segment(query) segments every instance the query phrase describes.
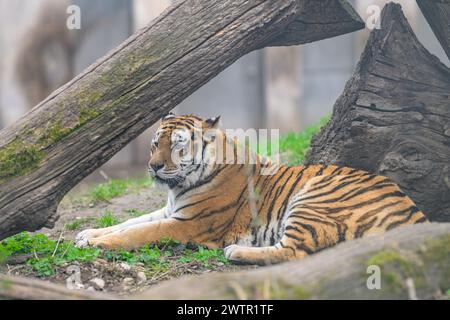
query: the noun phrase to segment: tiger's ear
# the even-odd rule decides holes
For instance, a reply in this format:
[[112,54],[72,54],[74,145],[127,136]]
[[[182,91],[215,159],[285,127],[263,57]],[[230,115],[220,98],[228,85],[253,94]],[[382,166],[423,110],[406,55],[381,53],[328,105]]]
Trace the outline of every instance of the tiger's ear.
[[173,118],[177,117],[176,116],[173,112],[170,111],[169,113],[162,117],[161,121],[167,120]]
[[220,120],[220,116],[215,116],[217,117],[210,118],[205,120],[205,122],[209,128],[211,128],[215,129],[219,128],[221,124]]

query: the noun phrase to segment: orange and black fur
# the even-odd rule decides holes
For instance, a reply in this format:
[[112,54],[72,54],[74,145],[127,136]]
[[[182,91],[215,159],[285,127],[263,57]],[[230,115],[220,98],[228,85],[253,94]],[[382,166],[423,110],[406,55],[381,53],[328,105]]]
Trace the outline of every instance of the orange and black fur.
[[[244,164],[221,164],[217,159],[217,140],[204,136],[201,141],[202,148],[192,151],[201,160],[196,163],[182,160],[177,164],[172,161],[173,150],[178,143],[185,143],[192,138],[195,131],[216,128],[218,118],[203,120],[194,116],[177,116],[170,114],[163,119],[152,143],[149,171],[156,181],[169,187],[168,206],[151,214],[130,220],[120,225],[102,229],[92,229],[81,232],[77,237],[77,246],[91,245],[109,248],[134,248],[158,241],[162,238],[170,237],[185,243],[192,242],[213,248],[225,247],[225,257],[236,262],[259,264],[275,263],[303,257],[343,241],[382,232],[404,225],[428,221],[424,215],[396,184],[385,177],[346,167],[316,165],[289,167],[281,165],[272,175],[263,175],[260,171],[271,165],[258,156],[246,153]],[[223,139],[223,147],[231,147],[233,157],[237,157],[237,142],[227,137],[222,130],[216,130]],[[180,129],[187,133],[184,138],[173,134]],[[201,129],[193,124],[197,122],[202,124]]]

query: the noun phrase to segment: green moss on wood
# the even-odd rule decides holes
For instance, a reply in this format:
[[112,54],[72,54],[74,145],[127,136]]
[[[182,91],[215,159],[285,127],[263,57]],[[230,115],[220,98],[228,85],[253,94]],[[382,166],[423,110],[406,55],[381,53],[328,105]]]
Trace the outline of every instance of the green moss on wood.
[[412,255],[407,257],[392,249],[386,249],[378,252],[370,257],[367,262],[367,265],[376,265],[381,268],[382,286],[383,289],[395,292],[404,291],[406,288],[406,279],[411,278],[414,282],[416,288],[419,289],[426,286],[426,271],[421,261]]
[[97,117],[100,114],[98,110],[92,108],[84,107],[80,109],[80,112],[79,121],[76,127],[77,128],[78,128]]
[[420,253],[425,264],[427,269],[436,269],[435,271],[441,274],[440,278],[444,280],[440,284],[440,288],[444,292],[450,288],[450,234],[446,234],[436,239],[433,239],[426,242]]
[[11,289],[12,287],[12,282],[8,280],[4,279],[0,281],[0,285],[2,289],[7,290]]
[[413,276],[417,271],[415,265],[410,262],[403,257],[397,252],[393,250],[384,250],[380,251],[371,257],[368,261],[368,265],[377,265],[381,267],[385,266],[389,264],[395,264],[399,266],[401,270],[405,273],[406,276]]
[[268,280],[249,285],[242,287],[249,299],[265,299],[284,300],[289,299],[302,300],[311,299],[312,295],[311,291],[307,288],[303,286],[295,284],[291,284],[279,279],[277,280]]
[[42,152],[38,146],[21,141],[17,140],[17,139],[0,149],[0,183],[13,177],[23,175],[37,167],[39,163],[44,157],[44,152]]
[[62,127],[60,119],[53,124],[49,125],[45,131],[43,132],[38,141],[38,145],[43,146],[48,146],[54,144],[69,135],[73,130],[72,128],[66,128]]
[[[100,114],[97,110],[87,107],[82,107],[77,122],[68,126],[62,126],[62,119],[55,119],[49,122],[45,128],[40,130],[34,130],[27,129],[18,135],[20,137],[0,149],[0,183],[4,182],[15,177],[23,175],[38,167],[40,162],[45,157],[47,148],[55,144],[68,136],[79,128],[95,118]],[[33,141],[35,142],[28,142],[28,140]]]

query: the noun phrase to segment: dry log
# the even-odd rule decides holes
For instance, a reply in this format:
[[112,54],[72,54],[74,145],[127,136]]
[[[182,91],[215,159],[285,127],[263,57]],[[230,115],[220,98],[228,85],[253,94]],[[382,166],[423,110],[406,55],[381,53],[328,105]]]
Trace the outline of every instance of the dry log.
[[381,29],[373,31],[354,74],[347,84],[343,93],[335,104],[331,120],[313,140],[306,162],[344,165],[366,170],[390,177],[394,181],[411,197],[425,214],[433,221],[450,221],[450,70],[420,44],[402,12],[400,5],[391,3],[383,9],[381,20]]
[[436,36],[440,42],[449,59],[450,59],[450,0],[417,0],[418,5],[431,27]]
[[51,95],[12,126],[0,131],[0,239],[24,230],[33,231],[44,226],[52,228],[57,217],[56,208],[62,197],[81,180],[109,159],[122,148],[184,99],[232,63],[250,51],[267,46],[301,44],[361,29],[365,26],[349,4],[343,0],[295,0],[263,1],[226,0],[219,3],[203,0],[182,0],[176,2],[148,26],[138,32],[109,54],[88,68],[83,73]]
[[[301,260],[244,272],[211,274],[199,276],[190,276],[164,282],[135,297],[142,299],[406,299],[415,298],[422,299],[445,298],[446,292],[450,286],[450,223],[434,223],[403,227],[381,234],[343,243],[333,248],[330,248]],[[373,265],[380,267],[380,289],[369,289],[367,285],[368,279],[372,274]]]
[[0,299],[34,300],[96,300],[100,299],[105,300],[115,299],[115,297],[106,294],[93,292],[89,292],[85,290],[70,290],[62,286],[55,284],[39,280],[8,276],[0,274]]

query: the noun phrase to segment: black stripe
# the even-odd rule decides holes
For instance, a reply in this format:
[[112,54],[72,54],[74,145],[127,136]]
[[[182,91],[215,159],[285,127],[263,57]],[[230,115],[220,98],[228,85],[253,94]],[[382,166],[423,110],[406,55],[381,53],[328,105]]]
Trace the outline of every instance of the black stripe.
[[[267,197],[269,197],[272,193],[275,188],[276,188],[278,183],[290,169],[289,167],[286,167],[284,171],[281,173],[279,175],[272,185],[271,185],[269,190],[265,195],[263,201],[262,200],[261,207],[257,210],[261,211],[262,207],[265,205]],[[270,180],[272,179],[267,179]]]
[[[270,226],[270,221],[271,223],[273,209],[275,205],[278,200],[278,198],[282,193],[287,184],[287,183],[290,179],[293,176],[294,172],[291,172],[291,173],[285,182],[279,187],[278,187],[276,192],[268,209],[267,219],[267,223],[266,228],[264,232],[263,239],[266,239],[266,235],[268,230]],[[272,233],[271,242],[273,238],[274,240],[274,233]]]
[[335,226],[335,223],[333,223],[329,221],[323,220],[319,218],[314,217],[306,215],[305,215],[299,214],[301,215],[297,215],[294,217],[306,220],[315,222],[324,224],[328,226]]
[[367,212],[358,218],[356,221],[358,223],[368,219],[369,218],[379,213],[383,210],[390,207],[394,206],[402,202],[403,201],[397,201],[386,204],[385,204],[377,208],[371,210]]
[[190,187],[183,190],[176,195],[175,199],[179,199],[180,197],[188,192],[193,190],[201,186],[209,183],[219,174],[227,168],[229,168],[226,166],[222,166],[215,171],[210,174],[209,176],[202,180],[197,181],[194,185]]
[[325,168],[325,166],[321,166],[321,167],[317,172],[315,175],[316,177],[322,175],[323,172]]
[[366,231],[370,229],[375,223],[377,219],[377,217],[375,217],[367,223],[366,224],[362,224],[358,225],[358,226],[355,232],[354,237],[357,238],[362,237]]
[[363,207],[386,199],[392,197],[405,197],[404,193],[400,191],[397,191],[385,194],[384,194],[372,199],[365,201],[359,203],[354,205],[346,206],[331,208],[316,207],[304,204],[299,205],[299,207],[303,207],[315,211],[319,212],[321,211],[325,214],[329,214],[336,213],[343,210],[351,210],[358,209]]
[[[314,199],[320,197],[329,195],[334,193],[338,190],[356,182],[359,178],[359,176],[357,179],[349,181],[344,182],[339,184],[332,189],[328,191],[320,193],[314,195],[308,196],[301,198],[302,202],[303,201]],[[305,190],[305,195],[309,193],[310,193],[308,189]]]
[[346,240],[346,233],[348,229],[348,227],[346,224],[342,224],[337,222],[336,225],[336,229],[338,237],[337,242],[338,243],[342,242]]
[[335,177],[340,175],[341,171],[345,168],[341,167],[336,167],[332,172],[321,180],[313,183],[312,182],[311,186],[315,186],[314,187],[320,184],[325,182],[329,182],[331,180]]
[[293,251],[293,252],[295,256],[296,251],[293,247],[285,245],[284,245],[282,241],[278,242],[280,243],[281,247],[285,249],[289,249]]
[[416,206],[412,207],[410,212],[409,213],[404,219],[397,221],[394,222],[388,225],[385,230],[387,231],[399,226],[406,223],[411,219],[413,215],[419,211],[419,210]]
[[197,205],[205,201],[206,201],[210,200],[219,196],[220,195],[213,195],[206,198],[199,200],[195,202],[189,203],[174,210],[174,213],[179,212],[179,211],[187,208],[190,207]]
[[292,185],[281,206],[280,205],[280,209],[277,214],[277,220],[280,220],[280,213],[283,213],[283,217],[288,204],[290,200],[292,194],[297,186],[302,180],[303,174],[306,168],[302,168],[300,172],[298,174],[296,178],[296,179]]
[[289,233],[285,232],[284,235],[285,236],[291,239],[295,240],[299,242],[301,242],[304,240],[300,238],[295,235],[293,235]]
[[318,247],[319,243],[318,241],[318,237],[317,233],[315,229],[312,225],[307,224],[296,221],[293,221],[292,223],[300,226],[307,230],[310,234],[315,246]]
[[316,251],[312,249],[307,246],[307,245],[303,243],[299,243],[297,244],[296,245],[297,250],[301,250],[305,252],[310,255],[311,254],[312,254]]
[[417,224],[415,223],[421,223],[426,222],[429,220],[424,216],[420,218],[413,223]]
[[386,187],[394,187],[396,186],[389,182],[387,183],[377,183],[368,187],[359,189],[354,189],[354,190],[343,195],[341,196],[343,197],[338,200],[343,202],[358,196],[362,194],[366,193],[385,188]]
[[387,187],[391,187],[395,186],[391,183],[379,183],[381,184],[376,184],[369,186],[365,188],[358,189],[356,185],[355,184],[355,189],[352,189],[342,194],[335,198],[328,199],[315,202],[309,202],[309,204],[328,203],[343,202],[362,194],[366,193]]
[[397,211],[392,212],[384,216],[383,218],[378,225],[378,227],[379,227],[385,223],[388,219],[394,216],[401,216],[408,212],[411,214],[413,214],[419,211],[419,210],[416,206],[412,206],[405,209]]

